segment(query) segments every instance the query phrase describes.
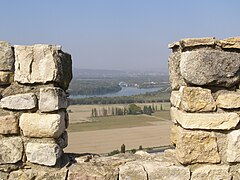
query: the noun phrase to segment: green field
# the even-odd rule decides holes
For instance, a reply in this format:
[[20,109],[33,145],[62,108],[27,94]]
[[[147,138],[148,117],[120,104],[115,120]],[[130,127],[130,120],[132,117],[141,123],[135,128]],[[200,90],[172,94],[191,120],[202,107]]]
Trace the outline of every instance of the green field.
[[152,116],[141,114],[143,115],[135,115],[115,116],[102,117],[90,118],[92,122],[74,123],[70,123],[68,130],[68,131],[73,132],[77,132],[90,131],[108,129],[126,128],[144,126],[149,126],[160,121],[169,120],[170,118],[169,111],[159,111],[154,113],[153,112]]

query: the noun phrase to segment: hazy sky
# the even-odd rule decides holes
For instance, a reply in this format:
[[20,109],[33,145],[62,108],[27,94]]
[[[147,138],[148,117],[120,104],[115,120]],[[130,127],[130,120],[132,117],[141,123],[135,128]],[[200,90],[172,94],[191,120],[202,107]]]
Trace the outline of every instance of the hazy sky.
[[63,46],[63,50],[68,52],[72,55],[74,66],[78,68],[131,70],[158,69],[161,71],[167,69],[167,58],[170,52],[167,47],[168,43],[187,37],[201,37],[214,36],[218,38],[224,38],[234,36],[239,36],[240,30],[240,0],[64,0],[6,0],[2,0],[0,6],[0,40],[4,40],[14,44],[30,44],[37,43],[60,44]]

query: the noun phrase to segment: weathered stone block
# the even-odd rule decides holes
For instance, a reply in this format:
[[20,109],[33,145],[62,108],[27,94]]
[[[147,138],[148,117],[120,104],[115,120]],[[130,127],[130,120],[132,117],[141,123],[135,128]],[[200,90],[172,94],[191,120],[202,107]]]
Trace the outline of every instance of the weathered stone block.
[[183,128],[190,129],[203,129],[222,130],[229,130],[235,128],[239,122],[240,119],[237,113],[230,112],[228,113],[187,113],[177,109],[178,108],[172,107],[171,107],[170,111],[171,119],[175,122],[177,121]]
[[240,130],[235,130],[231,132],[230,132],[227,137],[227,142],[228,140],[226,153],[227,157],[227,161],[230,162],[240,162]]
[[9,173],[4,172],[0,171],[0,180],[8,180],[9,174]]
[[48,166],[54,166],[57,162],[58,158],[62,155],[62,151],[60,147],[56,144],[44,143],[28,143],[26,147],[26,151],[27,161],[34,163],[35,163]]
[[172,166],[166,165],[162,162],[144,162],[143,164],[144,168],[148,175],[148,180],[189,180],[190,178],[190,172],[189,168],[181,166],[177,166],[171,165]]
[[123,180],[130,179],[147,180],[148,175],[142,164],[138,162],[128,162],[125,164],[120,166],[119,169],[119,180]]
[[67,89],[70,82],[72,78],[72,63],[70,55],[62,52],[60,46],[52,45],[45,45],[37,44],[39,45],[27,46],[14,46],[15,50],[15,60],[16,58],[15,67],[15,81],[22,83],[43,83],[52,82],[57,84],[64,89]]
[[231,180],[232,178],[232,176],[230,172],[230,167],[227,165],[205,165],[199,168],[198,168],[192,172],[192,175],[191,180],[221,180],[219,179],[226,180]]
[[179,108],[180,107],[181,99],[180,92],[178,91],[172,91],[171,94],[170,101],[173,106]]
[[42,112],[48,112],[55,111],[61,109],[66,109],[68,105],[67,102],[67,98],[65,92],[61,88],[49,87],[47,88],[41,88],[40,91],[39,109]]
[[180,45],[184,48],[188,47],[203,46],[213,46],[215,43],[215,38],[213,37],[208,37],[204,38],[189,38],[181,39],[180,41]]
[[0,164],[13,163],[15,163],[21,160],[22,158],[23,150],[23,146],[22,139],[19,137],[11,137],[7,138],[1,138],[0,141]]
[[196,51],[186,51],[181,54],[180,69],[181,74],[186,81],[190,84],[198,85],[202,86],[203,85],[209,85],[229,87],[236,85],[240,79],[239,73],[240,65],[240,53],[231,52],[227,52],[216,50],[200,50]]
[[33,93],[27,93],[25,94],[20,94],[9,96],[6,97],[1,99],[0,104],[2,108],[17,110],[26,110],[33,109],[35,108],[37,104],[37,100],[35,94]]
[[59,114],[47,114],[27,113],[23,113],[20,118],[20,128],[22,129],[24,136],[31,137],[46,137],[57,138],[64,132],[65,128],[65,114],[62,112],[57,113]]
[[173,145],[177,145],[176,144],[178,133],[178,126],[175,124],[174,123],[171,127],[170,132],[170,140]]
[[17,180],[15,179],[22,180],[66,180],[67,178],[67,169],[65,168],[61,168],[61,169],[45,167],[41,166],[36,166],[38,167],[31,167],[31,169],[20,169],[16,171],[11,172],[8,180]]
[[68,180],[78,180],[76,179],[83,180],[114,180],[118,179],[118,168],[116,167],[112,167],[101,164],[102,165],[97,165],[94,163],[84,163],[78,164],[74,163],[69,169],[68,176]]
[[229,38],[222,40],[220,40],[221,47],[224,49],[240,49],[240,37],[231,37],[233,38]]
[[198,130],[193,131],[189,130],[185,130],[180,127],[177,128],[179,128],[177,132],[178,132],[176,143],[176,156],[179,162],[183,164],[204,163],[218,163],[220,162],[220,158],[217,145],[216,138],[213,132],[210,132]]
[[180,91],[180,106],[179,104],[180,109],[181,109],[188,112],[203,112],[214,111],[216,108],[216,104],[212,96],[211,91],[211,90],[198,87],[190,87],[182,86],[179,91]]
[[19,132],[18,121],[14,115],[8,115],[6,116],[0,116],[0,134],[17,134]]
[[169,79],[171,84],[171,88],[174,90],[178,90],[181,86],[186,86],[186,84],[181,74],[180,69],[181,52],[179,51],[177,52],[175,52],[170,55],[168,59],[169,73]]
[[0,71],[12,71],[14,62],[14,55],[13,50],[10,44],[6,42],[2,41],[0,41]]
[[240,92],[228,91],[226,92],[220,93],[217,98],[216,100],[217,106],[221,108],[228,109],[240,108]]
[[13,72],[0,71],[0,85],[7,85],[12,83],[13,81],[13,75],[14,77]]

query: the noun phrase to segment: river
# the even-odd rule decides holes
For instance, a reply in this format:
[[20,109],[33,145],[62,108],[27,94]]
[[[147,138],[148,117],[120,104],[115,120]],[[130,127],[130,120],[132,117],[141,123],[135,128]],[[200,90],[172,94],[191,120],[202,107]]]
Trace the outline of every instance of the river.
[[121,87],[123,88],[119,91],[115,93],[111,93],[102,95],[80,95],[70,96],[70,98],[74,99],[79,98],[96,97],[113,97],[126,96],[130,96],[134,95],[143,94],[148,92],[152,92],[157,91],[161,89],[161,87],[155,88],[140,89],[135,87]]

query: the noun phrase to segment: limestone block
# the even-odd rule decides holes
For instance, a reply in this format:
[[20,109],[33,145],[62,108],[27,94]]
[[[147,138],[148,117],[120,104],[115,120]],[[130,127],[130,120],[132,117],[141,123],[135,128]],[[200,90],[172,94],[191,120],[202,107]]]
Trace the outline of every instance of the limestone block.
[[9,174],[10,173],[2,172],[0,170],[0,180],[8,180]]
[[240,49],[240,37],[231,37],[233,38],[229,38],[222,40],[220,40],[221,47],[224,49]]
[[227,161],[230,162],[240,162],[240,130],[235,130],[231,132],[230,132],[227,137],[227,142],[228,140],[226,153],[227,157]]
[[190,87],[182,86],[179,91],[180,91],[180,100],[181,98],[180,105],[180,109],[181,109],[188,112],[203,112],[214,111],[216,108],[216,104],[211,93],[211,90],[198,87]]
[[74,163],[70,168],[69,166],[68,179],[69,180],[109,180],[114,180],[118,179],[118,168],[116,167],[107,166],[101,163],[84,163],[78,164]]
[[67,98],[65,92],[61,88],[49,87],[47,88],[41,88],[40,91],[39,109],[42,112],[48,112],[55,111],[61,109],[66,109],[68,105],[67,102]]
[[180,41],[180,45],[184,48],[188,47],[203,46],[213,46],[215,43],[215,38],[213,37],[208,37],[204,38],[189,38],[181,39]]
[[27,161],[38,164],[49,166],[53,166],[57,163],[57,159],[62,155],[62,151],[60,147],[56,144],[46,143],[28,143],[26,147],[26,151]]
[[232,178],[232,176],[230,172],[230,167],[227,165],[205,165],[199,168],[198,168],[192,172],[192,175],[191,180],[204,180],[202,179],[209,180],[221,180],[219,179],[226,180],[231,180]]
[[6,116],[0,116],[0,134],[17,134],[19,132],[18,121],[14,115],[8,115]]
[[22,129],[24,136],[31,137],[46,137],[57,138],[64,132],[65,128],[65,122],[64,117],[65,119],[65,114],[62,112],[57,113],[59,114],[47,114],[27,113],[23,113],[20,118],[20,128]]
[[30,84],[35,83],[43,83],[52,82],[57,84],[64,89],[67,89],[70,82],[72,78],[72,63],[70,55],[61,51],[61,47],[56,45],[48,45],[38,44],[31,46],[22,46],[20,45],[14,46],[15,50],[15,78],[14,76],[15,81],[25,84],[26,83]]
[[7,85],[12,83],[13,81],[13,75],[14,77],[13,72],[1,71],[0,71],[0,85]]
[[12,71],[14,62],[14,55],[13,50],[10,44],[6,42],[2,41],[0,41],[0,71]]
[[177,51],[179,52],[175,52],[171,54],[170,55],[168,59],[169,73],[169,79],[171,86],[172,90],[177,90],[182,86],[186,86],[186,84],[181,74],[180,69],[181,52]]
[[176,143],[176,156],[179,162],[183,164],[205,163],[218,163],[220,162],[220,158],[217,145],[216,138],[213,132],[204,131],[198,130],[193,131],[191,130],[185,130],[180,127],[177,128],[179,128],[177,132],[178,132]]
[[172,91],[171,94],[170,101],[173,106],[179,108],[180,107],[181,99],[180,92],[178,91]]
[[230,87],[235,85],[239,82],[240,78],[239,74],[240,64],[240,53],[232,52],[227,52],[216,50],[199,50],[195,51],[186,51],[181,54],[180,69],[181,74],[184,79],[190,84],[198,85],[202,86],[203,85],[211,85],[225,87]]
[[170,132],[170,140],[173,145],[177,145],[176,144],[178,133],[178,126],[175,124],[174,123],[171,127]]
[[237,113],[230,112],[228,113],[187,113],[177,109],[178,108],[172,107],[171,106],[170,112],[171,118],[173,122],[177,121],[183,128],[188,129],[205,129],[210,130],[208,129],[215,130],[229,130],[235,128],[239,122],[240,119]]
[[148,175],[148,180],[189,180],[190,178],[190,172],[189,168],[181,166],[173,166],[175,165],[170,166],[166,165],[162,162],[144,162],[143,164],[144,168]]
[[33,109],[35,108],[37,104],[37,100],[35,94],[33,93],[28,93],[24,94],[20,94],[8,96],[4,98],[2,98],[0,102],[1,108],[11,109],[16,110],[26,110]]
[[240,108],[240,92],[231,91],[227,91],[227,92],[220,93],[217,98],[216,100],[217,106],[221,108],[228,109]]
[[11,172],[8,180],[17,180],[15,179],[24,180],[66,180],[67,174],[67,169],[65,168],[61,168],[61,169],[45,167],[41,166],[37,166],[36,168],[31,167],[31,169],[21,169]]
[[13,163],[15,163],[21,160],[22,158],[23,150],[23,146],[22,139],[19,137],[10,137],[6,138],[1,138],[0,141],[0,164]]
[[148,175],[145,169],[144,170],[144,166],[139,162],[128,162],[125,164],[120,166],[119,169],[119,180],[133,179],[140,180],[147,180]]

